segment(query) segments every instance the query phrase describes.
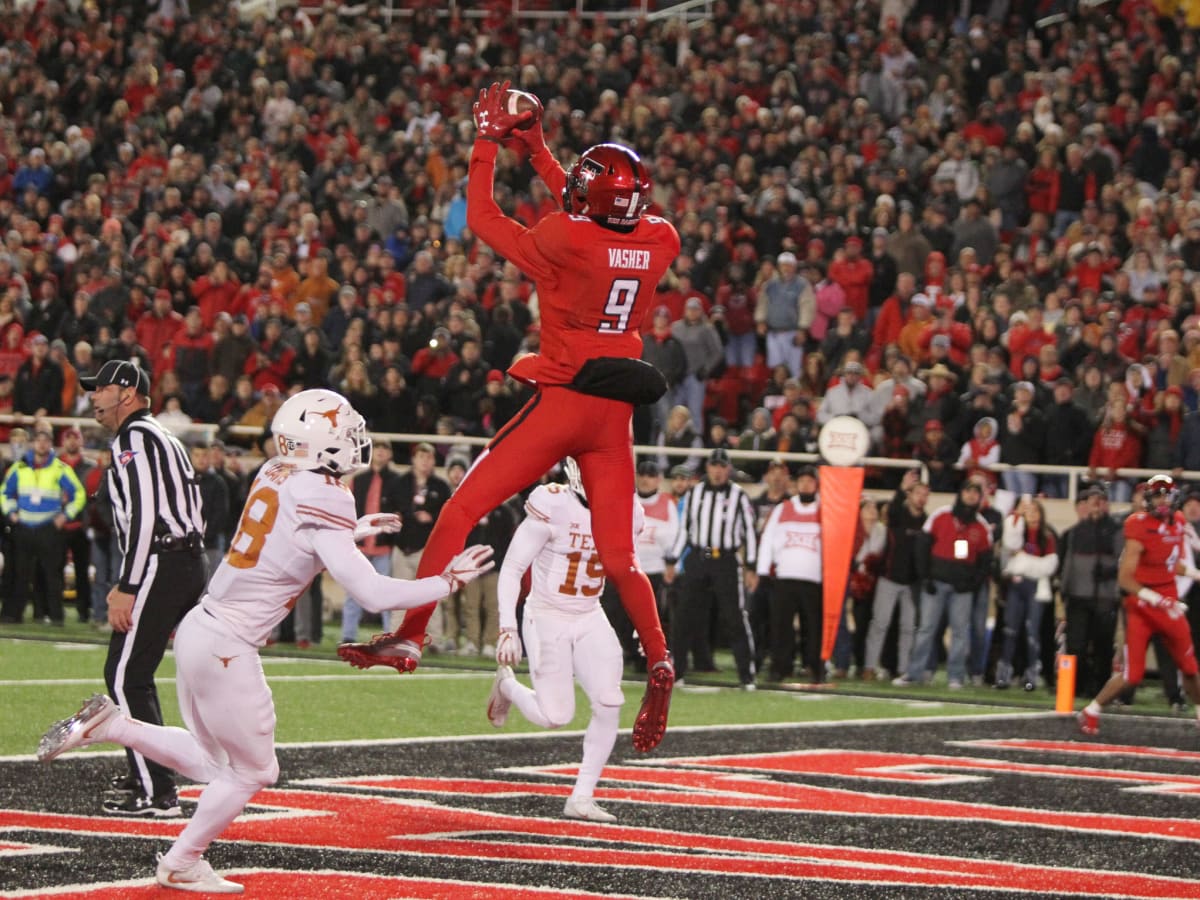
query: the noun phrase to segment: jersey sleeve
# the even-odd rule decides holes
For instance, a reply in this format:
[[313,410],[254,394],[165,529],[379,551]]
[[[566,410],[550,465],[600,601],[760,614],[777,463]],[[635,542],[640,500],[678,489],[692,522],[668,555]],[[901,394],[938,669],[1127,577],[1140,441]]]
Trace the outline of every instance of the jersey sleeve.
[[298,527],[321,530],[348,531],[352,534],[356,526],[356,510],[352,494],[340,483],[315,473],[305,473],[305,477],[294,480],[293,497]]
[[1145,544],[1144,525],[1142,515],[1136,513],[1127,517],[1123,524],[1123,535],[1126,540],[1135,540]]
[[[468,203],[468,225],[473,233],[491,247],[496,253],[512,262],[539,283],[552,284],[557,279],[556,270],[540,252],[528,229],[518,221],[504,214],[495,200],[494,191],[495,160],[499,147],[493,141],[477,140],[473,148],[469,166],[467,193]],[[557,218],[552,214],[548,219]]]
[[544,523],[551,523],[556,507],[556,501],[555,494],[548,485],[539,485],[532,493],[526,502],[525,507],[527,514],[535,519]]
[[505,553],[497,582],[498,608],[498,624],[501,629],[517,629],[516,611],[520,595],[522,578],[537,556],[554,535],[549,521],[531,514],[518,527]]

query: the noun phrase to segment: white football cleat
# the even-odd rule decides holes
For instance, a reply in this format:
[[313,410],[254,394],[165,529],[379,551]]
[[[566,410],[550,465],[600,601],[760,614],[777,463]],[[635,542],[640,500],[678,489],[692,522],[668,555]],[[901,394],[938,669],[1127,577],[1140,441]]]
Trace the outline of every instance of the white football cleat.
[[489,695],[487,707],[487,716],[492,725],[497,728],[503,727],[506,722],[512,701],[503,695],[502,688],[503,683],[515,677],[512,668],[508,666],[499,666]]
[[157,855],[156,881],[163,887],[192,892],[217,893],[243,893],[244,885],[227,880],[216,874],[209,863],[202,858],[186,869],[176,870],[169,868],[164,859],[164,853]]
[[563,808],[563,816],[567,818],[609,823],[618,821],[616,817],[603,809],[595,803],[594,799],[589,797],[585,799],[568,798]]
[[78,712],[66,719],[57,722],[49,728],[40,740],[37,755],[40,762],[49,762],[66,751],[106,741],[107,725],[122,714],[120,709],[107,695],[95,694],[85,702]]

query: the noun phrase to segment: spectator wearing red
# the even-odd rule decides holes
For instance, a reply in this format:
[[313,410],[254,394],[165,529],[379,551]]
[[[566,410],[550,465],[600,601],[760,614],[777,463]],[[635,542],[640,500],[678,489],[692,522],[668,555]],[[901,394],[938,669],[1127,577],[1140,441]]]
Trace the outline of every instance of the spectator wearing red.
[[850,235],[846,240],[841,250],[835,252],[833,261],[829,264],[828,277],[843,288],[846,304],[854,311],[857,321],[864,323],[867,319],[870,287],[874,272],[874,266],[870,261],[862,256],[862,239],[855,235]]
[[1029,173],[1025,188],[1027,209],[1032,213],[1039,212],[1053,220],[1058,209],[1060,190],[1060,177],[1058,161],[1055,151],[1050,147],[1039,152],[1037,163]]
[[1092,242],[1086,246],[1084,254],[1068,273],[1069,280],[1073,282],[1077,293],[1089,290],[1099,293],[1104,289],[1104,280],[1119,267],[1119,261],[1112,257],[1105,259],[1100,243]]
[[127,178],[132,182],[136,182],[147,169],[155,169],[165,174],[168,172],[168,161],[163,152],[163,148],[160,142],[156,140],[148,140],[145,145],[141,154],[136,157],[128,167]]
[[261,392],[267,385],[273,385],[280,390],[286,390],[291,367],[295,352],[282,341],[282,322],[276,317],[269,317],[264,325],[263,336],[257,349],[247,358],[244,368],[244,373],[250,376],[254,391]]
[[924,364],[933,365],[939,362],[945,362],[947,355],[954,368],[960,369],[966,365],[974,338],[973,328],[966,323],[953,320],[951,307],[943,306],[937,309],[936,316],[921,333],[918,340],[919,351],[918,360]]
[[258,269],[257,279],[240,287],[235,303],[240,310],[251,320],[256,320],[265,316],[274,296],[272,289],[273,277],[273,268],[269,262],[263,262]]
[[895,292],[882,303],[873,328],[873,347],[870,357],[881,357],[882,351],[886,346],[898,343],[901,331],[910,318],[910,303],[916,292],[916,279],[911,273],[901,272],[896,276]]
[[1116,502],[1127,502],[1133,490],[1129,481],[1116,476],[1119,468],[1134,468],[1139,466],[1142,452],[1141,441],[1129,417],[1128,405],[1122,398],[1109,401],[1103,420],[1095,434],[1088,460],[1089,477],[1093,479],[1103,478],[1110,482],[1109,491],[1110,499]]
[[414,354],[411,369],[412,374],[418,381],[423,393],[439,394],[442,381],[453,366],[459,362],[459,357],[452,345],[452,335],[446,327],[435,328],[428,346],[423,347]]
[[955,307],[955,298],[945,290],[946,284],[946,266],[945,255],[939,251],[932,251],[926,259],[922,292],[934,301],[935,309],[947,308],[953,311]]
[[1118,346],[1121,354],[1132,359],[1141,358],[1144,349],[1148,347],[1151,341],[1151,336],[1157,331],[1159,322],[1170,319],[1172,314],[1171,310],[1166,304],[1161,302],[1161,290],[1157,284],[1148,284],[1143,289],[1141,301],[1131,306],[1123,315],[1118,333]]
[[962,133],[963,139],[969,143],[977,139],[982,140],[985,145],[993,147],[1003,147],[1008,141],[1006,129],[995,120],[996,109],[993,101],[983,101],[978,108],[978,116],[964,127]]
[[204,328],[211,331],[218,313],[224,311],[234,314],[241,311],[237,306],[237,300],[241,286],[236,277],[231,274],[227,262],[218,259],[214,264],[210,272],[197,278],[191,287],[193,299],[199,309]]
[[159,366],[156,360],[154,372],[157,381],[167,369],[174,371],[179,380],[186,407],[190,409],[203,393],[211,370],[214,340],[211,332],[204,328],[199,309],[193,305],[184,317],[183,325],[172,339],[169,356],[165,357],[167,365]]
[[142,315],[135,324],[136,339],[147,351],[153,363],[156,375],[162,367],[169,367],[172,363],[170,349],[172,341],[182,328],[184,323],[184,317],[173,309],[171,293],[161,288],[155,291],[151,309]]
[[1037,359],[1042,347],[1056,343],[1056,339],[1044,326],[1044,309],[1039,305],[1034,305],[1024,312],[1017,312],[1012,314],[1007,334],[1011,374],[1016,378],[1025,377],[1022,369],[1025,359],[1030,357]]

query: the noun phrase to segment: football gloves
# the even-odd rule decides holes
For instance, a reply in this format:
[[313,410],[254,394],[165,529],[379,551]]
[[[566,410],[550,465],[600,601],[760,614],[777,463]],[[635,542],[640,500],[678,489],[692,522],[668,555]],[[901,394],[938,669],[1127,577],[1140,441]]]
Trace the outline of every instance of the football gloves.
[[522,650],[520,638],[516,629],[505,628],[500,630],[499,636],[496,645],[496,659],[499,666],[515,667],[520,661],[522,657]]
[[390,514],[372,514],[359,517],[354,530],[354,542],[360,542],[371,536],[387,533],[398,533],[401,529],[402,524],[400,515]]
[[441,575],[449,584],[451,594],[456,592],[466,585],[493,568],[494,564],[492,547],[484,545],[474,545],[461,552],[451,560]]
[[472,110],[477,132],[477,138],[500,143],[509,138],[518,124],[528,121],[533,114],[531,111],[515,114],[509,113],[505,107],[504,100],[511,83],[507,80],[501,83],[495,83],[480,92]]

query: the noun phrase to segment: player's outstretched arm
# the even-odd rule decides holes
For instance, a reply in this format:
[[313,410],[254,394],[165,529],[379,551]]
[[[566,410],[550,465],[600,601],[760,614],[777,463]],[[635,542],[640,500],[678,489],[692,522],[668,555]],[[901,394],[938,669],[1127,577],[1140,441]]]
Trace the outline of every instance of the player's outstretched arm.
[[[451,578],[440,575],[407,581],[380,575],[353,543],[353,531],[347,530],[320,530],[311,535],[312,546],[331,575],[365,609],[372,612],[419,607],[442,599],[456,589]],[[456,574],[459,585],[466,583],[491,568],[490,551],[481,563],[469,565],[461,564]],[[451,566],[460,560],[456,557]]]

